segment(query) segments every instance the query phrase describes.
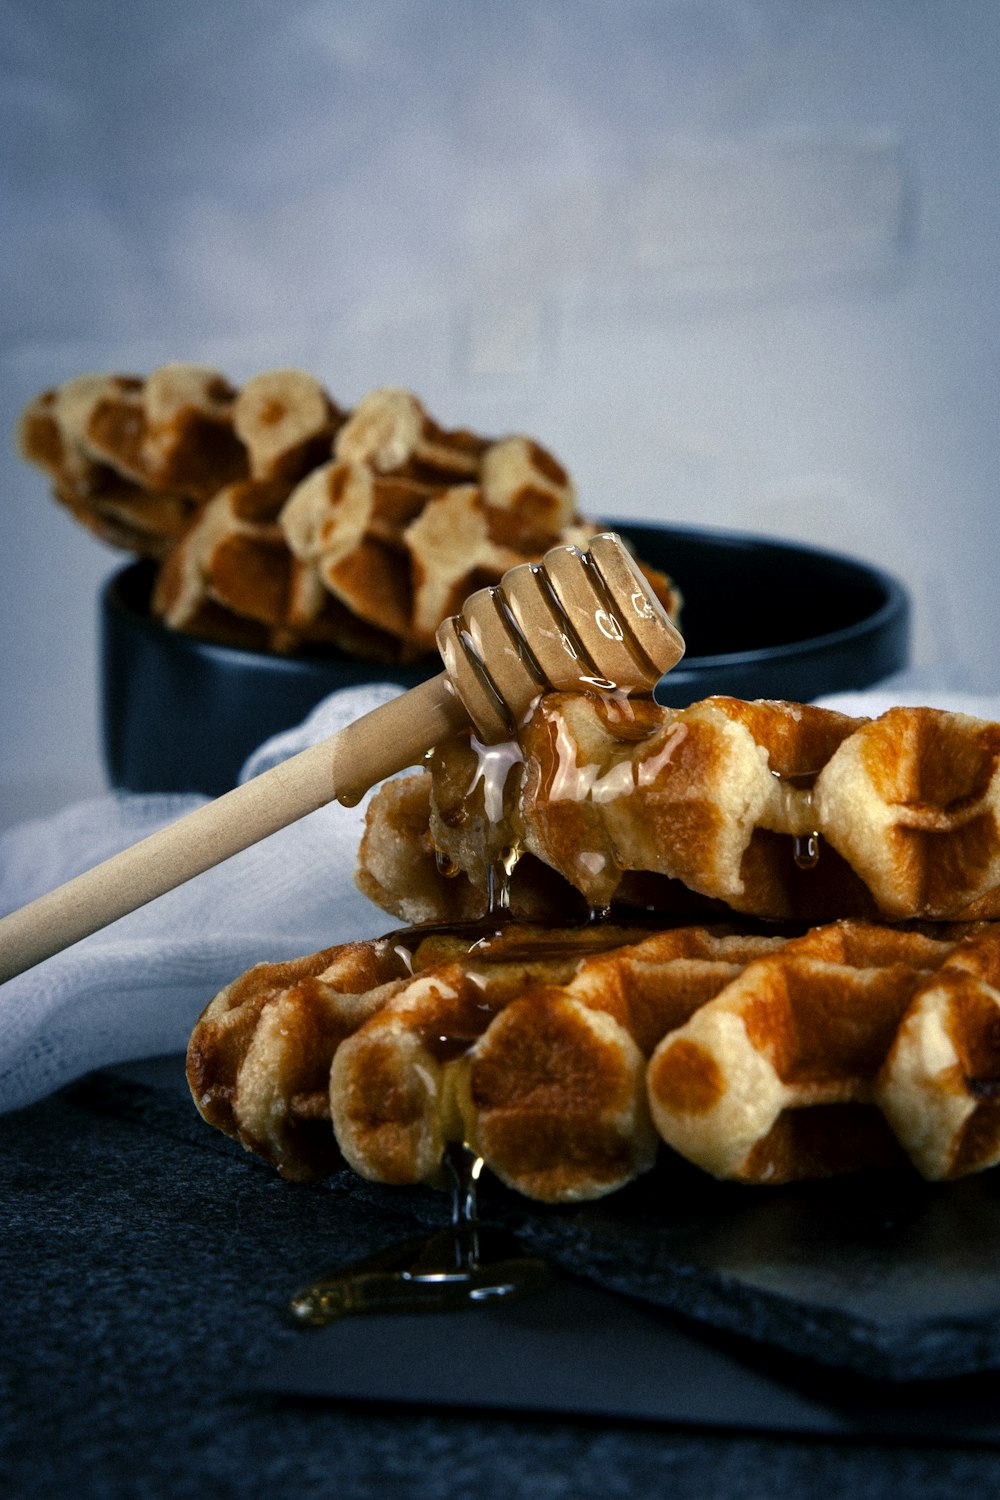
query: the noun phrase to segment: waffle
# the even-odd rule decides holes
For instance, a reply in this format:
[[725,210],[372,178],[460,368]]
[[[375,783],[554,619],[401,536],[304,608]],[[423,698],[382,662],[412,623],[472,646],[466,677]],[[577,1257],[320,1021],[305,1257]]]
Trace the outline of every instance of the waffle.
[[[438,624],[458,612],[469,593],[498,581],[507,568],[537,558],[556,543],[586,543],[597,529],[577,514],[574,486],[559,462],[533,439],[515,436],[498,440],[438,425],[413,393],[393,388],[374,389],[347,414],[312,376],[295,368],[262,372],[238,390],[213,369],[170,364],[146,377],[83,375],[37,397],[21,416],[20,453],[48,473],[56,497],[100,539],[159,562],[152,609],[171,628],[249,647],[285,652],[333,649],[384,662],[409,662],[433,655]],[[681,597],[665,574],[647,568],[648,580],[676,619]]]
[[250,477],[264,482],[281,481],[296,482],[329,457],[334,437],[345,418],[320,383],[307,373],[296,369],[281,369],[262,373],[250,379],[237,394],[233,407],[233,428],[246,450]]
[[[40,395],[21,415],[17,436],[21,455],[49,474],[54,495],[85,527],[104,541],[143,556],[161,559],[192,522],[206,491],[236,476],[243,456],[229,445],[224,396],[213,401],[205,380],[190,367],[168,367],[155,384],[147,411],[147,383],[137,377],[84,375]],[[184,419],[169,423],[184,389],[196,397]],[[219,461],[209,476],[203,446]]]
[[552,929],[513,923],[496,930],[416,930],[320,953],[294,964],[256,966],[211,1003],[191,1038],[187,1076],[202,1116],[298,1180],[312,1180],[345,1161],[363,1176],[387,1183],[435,1182],[447,1142],[466,1141],[505,1184],[541,1202],[572,1202],[612,1193],[652,1165],[663,1143],[714,1176],[769,1185],[908,1160],[928,1179],[954,1178],[995,1165],[1000,1155],[1000,933],[987,923],[912,930],[845,920],[793,937],[701,923],[653,932],[605,925]]
[[890,1160],[902,1150],[928,1179],[953,1178],[995,1164],[1000,1157],[1000,1110],[995,1102],[1000,1072],[1000,933],[985,925],[957,942],[915,932],[850,922],[815,930],[751,964],[716,997],[659,1042],[650,1059],[646,1084],[657,1131],[674,1149],[717,1177],[754,1182],[783,1182],[802,1176],[826,1175],[856,1164],[862,1146],[865,1160]]
[[190,1040],[187,1057],[187,1076],[196,1105],[205,1120],[276,1166],[290,1180],[312,1181],[331,1172],[342,1160],[329,1124],[329,1067],[339,1042],[381,1006],[384,997],[406,978],[409,970],[390,943],[353,943],[283,963],[259,964],[224,989],[206,1008]]
[[415,394],[398,388],[378,388],[362,398],[339,433],[334,449],[337,460],[362,464],[380,475],[393,474],[438,490],[475,479],[488,440],[465,430],[448,431],[435,423]]
[[[476,590],[496,583],[508,568],[535,559],[558,543],[584,544],[598,529],[578,517],[574,489],[562,466],[535,441],[517,436],[493,442],[465,431],[446,431],[433,422],[417,398],[402,389],[379,389],[367,395],[336,434],[332,459],[308,475],[291,496],[280,518],[290,549],[303,566],[314,569],[324,588],[359,619],[395,640],[397,658],[409,661],[434,652],[436,630]],[[665,575],[647,569],[651,583],[676,616],[681,598]]]
[[247,480],[225,487],[204,507],[193,524],[163,561],[154,586],[151,609],[172,628],[250,648],[287,652],[328,644],[362,658],[393,659],[395,640],[358,617],[323,586],[319,576],[290,549],[280,520],[292,489],[285,480]]
[[[423,786],[410,789],[412,804],[426,798],[427,838],[451,881],[432,876],[426,842],[411,839],[419,819],[411,809],[409,829],[391,849],[377,825],[395,815],[388,796],[374,799],[356,878],[362,889],[403,920],[415,920],[409,871],[419,869],[420,916],[446,921],[455,902],[467,911],[474,903],[466,886],[479,890],[481,907],[499,868],[529,861],[530,877],[510,885],[514,909],[525,915],[548,916],[558,884],[569,901],[600,909],[614,902],[645,905],[671,915],[736,911],[767,920],[821,922],[848,916],[897,920],[972,920],[1000,916],[1000,725],[929,708],[893,708],[875,720],[857,719],[809,705],[715,697],[676,711],[643,699],[625,702],[580,694],[551,694],[539,700],[514,746],[485,748],[467,734],[439,746]],[[384,853],[377,871],[369,861],[377,842]]]

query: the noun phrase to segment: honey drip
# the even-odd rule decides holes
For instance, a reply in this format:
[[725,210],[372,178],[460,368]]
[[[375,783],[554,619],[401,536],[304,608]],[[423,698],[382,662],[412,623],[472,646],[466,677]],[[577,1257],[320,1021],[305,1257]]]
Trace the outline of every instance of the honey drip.
[[479,1221],[477,1184],[483,1167],[482,1159],[467,1145],[450,1147],[444,1161],[452,1203],[451,1226],[426,1237],[411,1239],[389,1247],[322,1278],[297,1293],[289,1306],[293,1318],[302,1325],[323,1326],[351,1314],[455,1310],[505,1298],[519,1297],[548,1286],[552,1275],[543,1260],[521,1253],[513,1237]]
[[510,913],[511,881],[514,870],[521,856],[521,848],[516,844],[503,847],[498,860],[487,867],[487,915],[494,916]]
[[[468,1144],[449,1146],[442,1163],[453,1203],[449,1228],[392,1245],[328,1275],[299,1291],[290,1302],[291,1315],[300,1325],[323,1326],[347,1315],[427,1310],[449,1311],[503,1298],[519,1297],[548,1286],[553,1276],[543,1260],[523,1253],[512,1236],[479,1220],[477,1184],[485,1163]],[[446,925],[409,931],[385,939],[411,973],[417,935],[464,932],[469,938],[468,951],[488,962],[492,943],[510,920],[511,878],[523,851],[515,841],[504,846],[487,865],[488,912],[480,923]],[[518,741],[488,746],[472,738],[478,764],[466,796],[481,784],[486,823],[496,829],[504,822],[506,788],[511,772],[524,765]],[[632,777],[631,765],[613,768],[599,787],[596,766],[572,770],[576,762],[566,756],[561,787],[549,789],[549,796],[601,801],[619,793],[615,775]],[[592,683],[610,696],[600,699],[610,728],[623,741],[644,739],[650,731],[643,715],[628,695],[603,679]],[[424,1038],[424,1043],[442,1061],[466,1051],[475,1037],[462,1034]],[[613,918],[611,906],[594,904],[584,924],[594,935]],[[445,852],[434,851],[439,875],[449,879],[462,872]],[[529,945],[525,956],[539,957],[537,945]],[[592,856],[603,867],[606,854]],[[672,739],[663,754],[669,755],[675,747]],[[513,955],[506,947],[501,952],[509,962]],[[551,949],[562,954],[564,941]],[[584,945],[598,951],[600,941]],[[617,864],[617,850],[608,851]],[[433,750],[423,757],[431,763]]]
[[820,856],[821,841],[819,831],[810,825],[813,817],[813,789],[817,772],[783,774],[771,771],[780,786],[782,818],[783,825],[791,833],[793,845],[793,859],[798,869],[809,870],[816,866]]
[[813,869],[818,862],[820,853],[820,834],[815,831],[805,835],[795,835],[793,841],[793,856],[796,866],[801,869]]
[[456,878],[461,872],[458,866],[445,852],[439,849],[435,849],[435,863],[438,874],[447,879]]

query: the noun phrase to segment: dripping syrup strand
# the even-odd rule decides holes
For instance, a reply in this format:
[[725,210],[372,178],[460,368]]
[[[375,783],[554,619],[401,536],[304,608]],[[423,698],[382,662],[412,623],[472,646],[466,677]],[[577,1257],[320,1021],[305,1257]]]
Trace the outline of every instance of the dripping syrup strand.
[[324,1326],[346,1315],[417,1311],[452,1311],[492,1301],[523,1296],[549,1285],[553,1275],[541,1259],[522,1253],[512,1237],[480,1221],[478,1210],[478,1182],[485,1163],[468,1144],[449,1146],[442,1163],[451,1197],[451,1224],[428,1236],[404,1241],[329,1274],[296,1293],[289,1306],[294,1321],[307,1326]]
[[[778,781],[785,798],[785,811],[797,821],[800,831],[806,817],[811,814],[813,806],[813,787],[818,775],[817,771],[782,773],[772,770],[771,774]],[[817,828],[809,829],[807,824],[805,830],[792,833],[794,863],[799,869],[808,870],[815,868],[819,860],[821,848],[821,835]]]
[[795,835],[793,841],[793,858],[797,867],[805,870],[814,868],[818,862],[820,853],[820,834],[815,831],[805,835]]
[[487,868],[487,917],[497,917],[510,912],[511,882],[513,872],[520,858],[521,851],[517,845],[509,845],[502,850],[498,860],[489,864]]

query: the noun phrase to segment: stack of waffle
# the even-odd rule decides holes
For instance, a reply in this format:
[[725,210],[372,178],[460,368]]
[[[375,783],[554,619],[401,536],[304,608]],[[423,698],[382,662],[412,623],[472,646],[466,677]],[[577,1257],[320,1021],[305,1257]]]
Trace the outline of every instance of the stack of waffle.
[[427,770],[386,783],[373,800],[359,857],[358,885],[411,927],[390,937],[250,970],[211,1002],[191,1037],[188,1065],[192,1093],[204,1117],[299,1181],[322,1175],[345,1161],[364,1176],[392,1184],[435,1180],[448,1141],[467,1141],[504,1183],[535,1199],[565,1203],[617,1190],[670,1148],[717,1177],[770,1184],[895,1162],[938,1180],[981,1170],[1000,1161],[1000,847],[1000,726],[930,709],[896,709],[872,721],[796,704],[714,698],[680,711],[641,701],[558,694],[540,699],[514,745],[486,748],[466,733],[439,747]]
[[[401,389],[376,389],[347,414],[311,375],[293,369],[262,372],[237,391],[218,371],[175,363],[144,377],[82,375],[38,396],[21,416],[20,453],[49,474],[55,496],[96,536],[159,563],[153,609],[170,627],[241,645],[287,652],[332,647],[375,660],[408,661],[433,652],[435,630],[475,589],[497,582],[507,567],[539,558],[552,544],[586,542],[597,528],[579,516],[573,484],[557,460],[532,439],[514,436],[497,441],[436,425],[415,395]],[[680,599],[667,577],[645,570],[667,609],[676,615]]]

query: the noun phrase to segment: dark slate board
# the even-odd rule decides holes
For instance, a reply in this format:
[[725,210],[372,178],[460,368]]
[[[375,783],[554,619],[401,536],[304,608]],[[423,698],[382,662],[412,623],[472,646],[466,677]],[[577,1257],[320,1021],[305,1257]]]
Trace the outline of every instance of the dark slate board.
[[764,1189],[714,1183],[678,1162],[669,1164],[614,1197],[564,1212],[525,1215],[518,1225],[523,1243],[562,1267],[617,1292],[675,1310],[688,1317],[824,1365],[883,1380],[929,1380],[1000,1368],[1000,1174],[993,1172],[952,1184],[929,1185],[907,1171],[870,1172],[830,1181]]
[[257,1380],[257,1389],[327,1400],[540,1413],[602,1420],[659,1422],[697,1428],[943,1443],[1000,1443],[1000,1375],[994,1373],[932,1381],[890,1383],[810,1365],[765,1346],[754,1346],[684,1322],[675,1315],[574,1279],[559,1278],[551,1290],[466,1311],[348,1318],[283,1346]]
[[[767,1189],[720,1184],[671,1157],[640,1181],[607,1199],[562,1209],[534,1205],[487,1180],[479,1193],[482,1217],[514,1230],[523,1247],[572,1277],[630,1300],[669,1310],[688,1322],[829,1370],[850,1371],[876,1382],[933,1382],[1000,1369],[1000,1172],[950,1184],[928,1185],[906,1170],[870,1172],[831,1181]],[[187,1094],[179,1058],[128,1064],[86,1081],[75,1093],[101,1110],[138,1117],[178,1137],[238,1150],[199,1121]],[[384,1212],[387,1235],[398,1235],[400,1214],[431,1229],[448,1218],[442,1195],[423,1189],[394,1189],[367,1184],[345,1171],[332,1180],[340,1213],[359,1215],[369,1228]]]

